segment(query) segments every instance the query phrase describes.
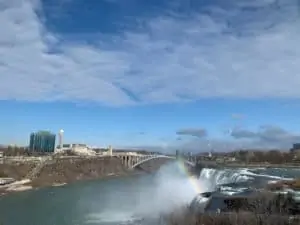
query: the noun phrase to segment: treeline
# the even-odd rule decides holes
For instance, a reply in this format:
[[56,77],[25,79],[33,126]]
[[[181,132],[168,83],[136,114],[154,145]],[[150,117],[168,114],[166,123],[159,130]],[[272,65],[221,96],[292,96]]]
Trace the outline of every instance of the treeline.
[[[300,163],[300,150],[299,153],[298,153],[294,151],[288,151],[290,152],[285,151],[275,150],[237,150],[239,151],[227,152],[214,152],[212,158],[211,156],[210,160],[215,161],[233,162],[250,163],[267,163],[273,164],[296,163]],[[205,154],[199,155],[197,157],[198,160],[209,159],[208,154],[209,153]]]
[[[28,149],[29,148],[21,147],[9,146],[7,147],[0,147],[0,152],[3,152],[3,155],[6,156],[40,156],[52,154],[48,152],[33,152]],[[163,153],[156,152],[152,152],[144,150],[140,150],[120,149],[113,149],[113,152],[119,152],[117,153],[128,152],[133,151],[138,153],[139,154],[145,154],[143,155],[152,154],[161,154]],[[71,151],[66,151],[62,153],[59,154],[62,155],[66,155],[68,156],[77,155]],[[99,148],[97,149],[92,149],[95,151],[99,153],[99,152],[103,152],[109,150],[105,148]]]
[[261,151],[255,150],[241,150],[234,152],[228,153],[227,157],[231,157],[238,161],[246,163],[267,163],[274,164],[295,163],[300,163],[300,158],[298,158],[296,153],[290,152],[285,152],[278,150],[265,150],[267,151],[259,150]]
[[295,158],[294,154],[293,154],[289,152],[283,152],[276,150],[273,150],[269,151],[265,151],[267,152],[259,151],[254,151],[251,155],[251,152],[248,157],[246,152],[244,155],[246,156],[241,157],[242,160],[248,162],[256,163],[267,162],[273,164],[292,163],[297,161],[297,158]]
[[3,156],[40,156],[49,155],[49,153],[41,152],[33,152],[29,150],[30,149],[23,147],[19,147],[9,146],[4,148],[5,147],[0,148],[0,152],[3,152]]
[[[261,150],[238,150],[240,151],[228,152],[217,152],[213,153],[213,157],[209,159],[214,161],[218,159],[223,159],[221,160],[229,161],[234,159],[234,162],[251,163],[268,163],[273,164],[296,163],[300,163],[300,151],[299,153],[291,151],[285,152],[278,150],[265,150],[267,151]],[[7,146],[9,147],[4,147],[0,148],[0,153],[2,151],[4,156],[40,156],[52,154],[47,152],[33,152],[28,149],[29,148],[21,147]],[[144,150],[136,150],[134,151],[140,154],[162,154],[157,152],[151,152]],[[114,152],[127,152],[131,150],[119,149],[114,150]],[[196,156],[197,160],[202,160],[204,156],[204,158],[208,158],[209,157],[201,155]],[[72,155],[73,153],[67,151],[66,155]],[[103,149],[98,149],[98,151],[103,151]]]

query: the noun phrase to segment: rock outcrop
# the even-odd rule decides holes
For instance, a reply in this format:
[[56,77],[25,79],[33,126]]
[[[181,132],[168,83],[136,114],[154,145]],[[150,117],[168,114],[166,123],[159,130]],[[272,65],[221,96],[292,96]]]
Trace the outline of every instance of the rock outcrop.
[[[190,206],[192,211],[205,212],[248,212],[260,214],[268,213],[269,214],[282,214],[291,215],[300,214],[300,208],[296,201],[289,195],[283,195],[265,192],[261,193],[254,194],[250,196],[226,196],[219,194],[208,193],[209,195],[205,193],[197,195],[194,199]],[[203,201],[205,197],[208,201],[204,204]],[[205,206],[203,211],[203,203]]]
[[283,180],[268,184],[266,188],[268,190],[274,191],[278,191],[286,189],[291,189],[295,191],[300,191],[300,179],[297,179],[293,180],[289,180],[287,181]]
[[128,171],[118,158],[114,157],[93,157],[91,158],[55,159],[50,163],[48,162],[40,171],[32,181],[32,186],[48,186],[59,183],[69,183],[80,180],[96,179],[109,176],[116,175],[123,175],[128,173]]
[[6,177],[13,178],[16,180],[20,180],[26,177],[26,176],[32,169],[36,167],[36,163],[32,162],[18,162],[20,163],[14,162],[16,163],[6,163],[0,164],[0,177]]

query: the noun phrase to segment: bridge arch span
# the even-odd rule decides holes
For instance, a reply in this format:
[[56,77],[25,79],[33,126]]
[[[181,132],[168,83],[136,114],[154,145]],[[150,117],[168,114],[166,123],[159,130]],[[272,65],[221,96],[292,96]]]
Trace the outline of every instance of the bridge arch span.
[[[153,160],[161,158],[165,158],[174,160],[178,160],[177,159],[176,157],[161,155],[154,155],[152,156],[144,158],[146,159],[141,160],[130,166],[132,168],[134,168],[142,164],[151,160]],[[185,163],[191,166],[195,166],[195,163],[191,162],[187,160],[184,160]]]

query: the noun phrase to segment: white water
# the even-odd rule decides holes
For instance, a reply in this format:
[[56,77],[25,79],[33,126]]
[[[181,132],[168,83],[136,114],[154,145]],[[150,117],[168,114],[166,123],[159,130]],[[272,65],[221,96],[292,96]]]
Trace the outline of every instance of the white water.
[[[269,181],[279,179],[282,177],[286,178],[299,177],[300,171],[290,169],[286,170],[280,169],[249,169],[219,170],[205,169],[199,174],[198,187],[194,189],[194,185],[181,168],[180,169],[175,163],[161,168],[155,175],[148,175],[106,179],[104,180],[81,182],[60,187],[51,187],[34,191],[30,191],[0,198],[0,215],[2,224],[9,224],[20,225],[27,224],[38,225],[42,224],[47,225],[59,224],[64,225],[75,224],[102,225],[135,225],[139,224],[146,225],[158,225],[156,218],[142,220],[142,218],[159,215],[164,212],[166,213],[182,205],[191,203],[197,192],[201,192],[212,191],[216,188],[220,188],[222,193],[233,194],[240,192],[245,192],[245,188],[252,186],[259,188]],[[193,205],[204,204],[209,199],[200,197],[195,200]],[[14,211],[9,210],[8,205],[13,205]],[[15,211],[19,212],[18,217],[14,216]],[[216,187],[220,184],[224,184],[221,187]],[[244,183],[245,179],[250,182]],[[238,184],[233,182],[244,182]]]
[[266,178],[270,180],[276,180],[274,181],[278,180],[276,181],[281,180],[293,180],[293,178],[288,178],[280,176],[275,176],[264,174],[256,174],[248,170],[244,170],[244,174],[248,176],[257,177],[262,177]]
[[247,176],[244,169],[238,170],[226,169],[222,170],[210,169],[203,169],[201,172],[199,179],[200,182],[205,182],[206,186],[207,186],[212,189],[215,190],[216,186],[224,184],[232,183],[236,183],[243,182],[253,179],[252,177]]
[[[102,210],[101,213],[92,213],[87,216],[87,222],[90,223],[96,224],[96,222],[103,223],[122,224],[142,218],[146,218],[159,216],[161,214],[170,212],[178,207],[189,204],[198,193],[211,191],[215,191],[218,186],[224,184],[245,182],[256,178],[254,177],[264,177],[270,180],[277,180],[282,178],[280,177],[263,174],[256,174],[247,169],[226,169],[222,170],[208,169],[203,169],[197,181],[197,189],[190,179],[183,171],[179,169],[177,164],[173,163],[162,167],[151,180],[151,182],[145,185],[142,183],[136,183],[136,190],[134,194],[135,195],[130,197],[135,200],[134,206],[130,205],[124,209],[120,210],[111,210],[113,209]],[[245,191],[246,188],[241,188],[226,187],[226,185],[219,190],[220,191],[225,194],[231,195],[237,193]],[[208,198],[198,198],[199,203],[204,204],[208,201]],[[110,200],[115,202],[115,199]]]

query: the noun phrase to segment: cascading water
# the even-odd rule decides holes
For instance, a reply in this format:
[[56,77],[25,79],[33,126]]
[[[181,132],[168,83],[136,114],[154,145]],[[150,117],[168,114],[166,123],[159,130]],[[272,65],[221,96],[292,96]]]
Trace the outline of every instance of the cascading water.
[[92,212],[88,214],[87,220],[90,222],[95,222],[111,224],[121,224],[121,222],[125,224],[136,224],[139,219],[146,219],[143,222],[154,219],[154,220],[162,214],[167,214],[182,206],[195,204],[197,211],[201,205],[203,210],[210,199],[214,200],[217,193],[229,195],[241,193],[244,194],[246,189],[254,186],[256,189],[257,180],[262,180],[266,183],[269,179],[275,179],[276,177],[265,174],[265,171],[261,170],[258,173],[257,169],[221,169],[203,168],[199,170],[197,178],[192,178],[187,170],[177,163],[171,163],[162,167],[154,174],[145,175],[139,178],[135,178],[133,187],[130,181],[122,185],[128,184],[128,188],[123,187],[118,191],[114,190],[111,194],[102,194],[106,196],[106,201],[111,203],[112,207],[107,207],[99,212]]
[[205,191],[214,191],[221,185],[236,183],[240,183],[248,181],[253,179],[252,177],[248,176],[245,174],[245,170],[241,169],[234,170],[232,169],[219,169],[203,168],[200,173],[199,178],[199,182],[201,183],[205,183],[206,189]]
[[[204,211],[204,210],[208,203],[215,193],[220,193],[230,195],[242,192],[247,188],[238,187],[238,184],[244,183],[253,180],[253,177],[245,175],[245,169],[222,169],[202,168],[199,175],[198,180],[199,183],[203,188],[202,192],[197,194],[192,201],[190,206],[195,210],[200,211]],[[237,185],[235,188],[229,185]]]
[[[198,178],[198,182],[202,184],[202,187],[204,187],[203,192],[195,196],[190,206],[200,211],[204,209],[208,201],[215,196],[215,193],[219,193],[218,196],[223,195],[246,195],[250,194],[254,192],[258,189],[263,188],[269,182],[281,180],[289,180],[294,179],[289,177],[277,176],[264,173],[266,169],[264,168],[248,169],[250,168],[225,169],[227,168],[220,169],[202,168]],[[209,198],[207,193],[202,193],[205,192],[210,192]]]
[[[153,215],[158,215],[161,213],[167,213],[177,207],[191,203],[197,194],[207,192],[213,192],[218,190],[225,194],[237,193],[244,190],[240,187],[236,188],[226,186],[230,184],[242,183],[254,179],[250,176],[245,175],[245,169],[218,169],[204,168],[201,170],[197,179],[190,177],[185,170],[181,168],[175,163],[173,164],[165,165],[155,174],[151,184],[146,189],[144,187],[137,191],[138,195],[138,200],[135,211],[137,214],[149,217],[149,212]],[[211,196],[206,196],[198,195],[196,201],[202,205],[207,203]],[[149,196],[151,196],[151,201],[149,201]]]

